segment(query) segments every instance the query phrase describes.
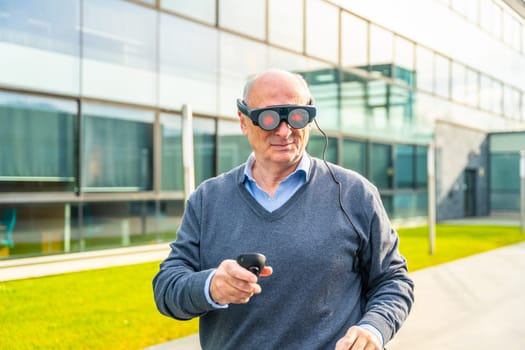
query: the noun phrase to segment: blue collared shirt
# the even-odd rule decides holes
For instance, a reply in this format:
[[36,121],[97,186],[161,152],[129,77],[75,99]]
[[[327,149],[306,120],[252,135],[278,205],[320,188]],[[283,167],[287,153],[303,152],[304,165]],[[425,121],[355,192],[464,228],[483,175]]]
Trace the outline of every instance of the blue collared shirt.
[[245,178],[244,182],[244,186],[261,205],[267,210],[271,212],[279,208],[290,199],[293,195],[306,181],[308,179],[310,167],[310,158],[306,153],[302,158],[295,171],[288,175],[286,179],[281,182],[273,196],[271,196],[262,189],[258,185],[253,177],[252,172],[253,165],[255,161],[255,157],[253,153],[248,158],[244,171]]

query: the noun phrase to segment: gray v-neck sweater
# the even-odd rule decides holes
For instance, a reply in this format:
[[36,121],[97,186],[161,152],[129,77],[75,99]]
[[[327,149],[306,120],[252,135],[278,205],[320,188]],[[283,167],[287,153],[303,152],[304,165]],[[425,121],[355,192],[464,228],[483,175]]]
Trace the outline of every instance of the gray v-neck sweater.
[[[333,349],[336,343],[353,324],[370,323],[382,333],[386,345],[406,318],[413,302],[413,281],[407,276],[406,261],[398,252],[398,237],[385,212],[376,188],[355,172],[330,164],[336,178],[341,184],[341,192],[321,160],[312,157],[310,178],[284,205],[272,212],[266,211],[243,186],[243,165],[201,184],[189,198],[176,241],[171,244],[172,250],[153,282],[156,305],[163,314],[182,320],[200,317],[200,340],[203,349]],[[225,309],[215,309],[208,303],[204,294],[205,281],[211,272],[223,259],[234,259],[242,252],[259,252],[265,255],[274,272],[272,276],[258,279],[263,293],[252,298],[248,304],[232,305]],[[351,225],[339,205],[339,195],[344,206],[351,219]],[[357,253],[360,257],[358,266],[354,264]]]

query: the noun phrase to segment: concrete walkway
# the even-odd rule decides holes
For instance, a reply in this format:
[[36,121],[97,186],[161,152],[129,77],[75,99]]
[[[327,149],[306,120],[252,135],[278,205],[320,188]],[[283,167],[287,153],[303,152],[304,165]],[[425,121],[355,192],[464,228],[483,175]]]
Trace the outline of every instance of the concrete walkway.
[[[387,346],[388,350],[491,350],[495,349],[516,350],[525,349],[525,246],[525,242],[415,272],[411,274],[415,282],[416,288],[415,292],[416,298],[411,314],[397,335]],[[200,350],[198,335],[188,337],[147,348],[147,350]]]
[[53,255],[0,261],[0,282],[4,281],[38,277],[92,269],[103,268],[113,266],[121,266],[141,263],[144,262],[162,261],[168,256],[170,248],[167,242],[161,244],[149,245],[83,252],[66,254]]

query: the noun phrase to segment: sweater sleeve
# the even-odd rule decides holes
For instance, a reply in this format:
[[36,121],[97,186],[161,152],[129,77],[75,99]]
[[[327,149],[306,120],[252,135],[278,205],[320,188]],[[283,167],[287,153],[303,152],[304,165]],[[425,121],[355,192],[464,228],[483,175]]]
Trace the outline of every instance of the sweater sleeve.
[[194,203],[191,198],[188,202],[181,226],[178,231],[176,241],[170,244],[171,250],[169,256],[161,263],[159,271],[153,280],[154,297],[157,308],[163,314],[181,320],[186,320],[200,316],[213,309],[206,298],[205,291],[206,280],[213,271],[213,269],[200,271],[200,230],[198,216],[195,212]]
[[370,213],[368,231],[368,238],[361,252],[361,267],[364,291],[363,295],[365,307],[364,314],[360,322],[370,324],[377,328],[383,336],[385,345],[392,338],[402,325],[409,313],[414,300],[414,285],[412,280],[408,275],[406,260],[398,251],[399,239],[397,232],[392,228],[378,193],[374,189],[372,197],[372,209]]

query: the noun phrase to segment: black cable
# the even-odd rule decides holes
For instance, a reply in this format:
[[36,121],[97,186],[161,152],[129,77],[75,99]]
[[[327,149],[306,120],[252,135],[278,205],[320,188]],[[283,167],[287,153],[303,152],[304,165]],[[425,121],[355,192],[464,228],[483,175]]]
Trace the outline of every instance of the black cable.
[[[342,202],[342,185],[340,181],[336,177],[328,163],[326,159],[326,153],[328,145],[328,137],[326,133],[321,129],[316,119],[314,119],[315,124],[320,133],[324,136],[325,141],[322,154],[322,159],[330,174],[334,182],[338,185],[339,193],[339,205],[341,209],[347,220],[353,228],[358,235],[359,236],[363,236],[357,228],[352,221]],[[359,258],[362,248],[362,243],[365,237],[360,237],[360,241],[359,245],[354,262],[354,271],[359,271]]]

